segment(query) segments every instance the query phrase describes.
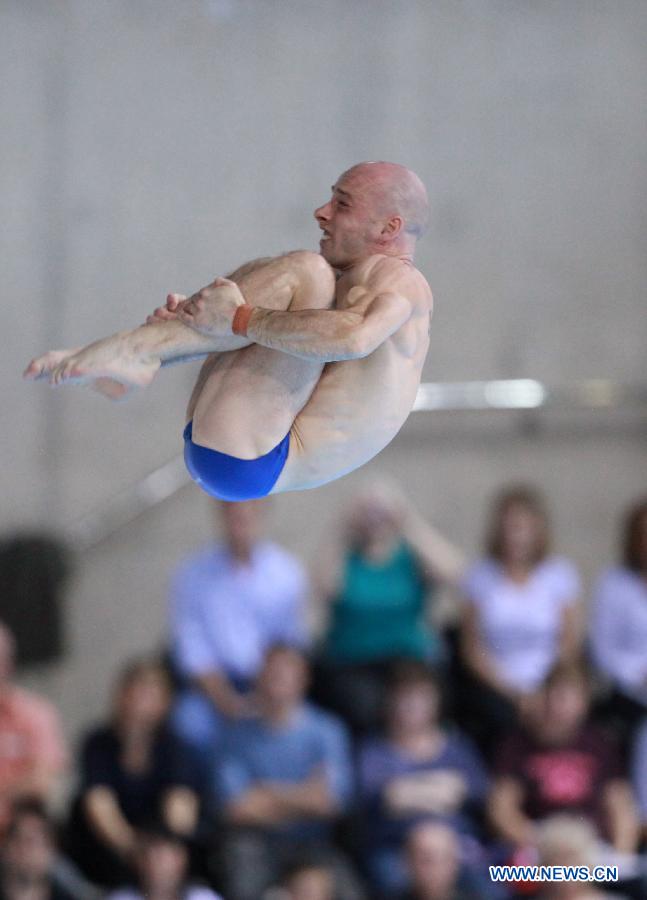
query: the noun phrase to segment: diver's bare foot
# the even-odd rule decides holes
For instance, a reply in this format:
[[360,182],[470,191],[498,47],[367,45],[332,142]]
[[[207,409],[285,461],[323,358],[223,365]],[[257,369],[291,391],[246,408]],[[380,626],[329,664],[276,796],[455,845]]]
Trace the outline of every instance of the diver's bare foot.
[[31,361],[23,373],[24,378],[30,380],[42,380],[49,379],[53,370],[67,358],[79,352],[83,348],[76,348],[72,349],[51,351]]
[[[96,342],[64,358],[52,369],[49,380],[52,385],[73,384],[93,384],[97,390],[114,399],[119,399],[135,388],[143,388],[151,383],[160,367],[161,363],[160,359],[138,357],[129,349],[121,346],[118,338],[113,337]],[[126,389],[122,391],[119,386]]]
[[[29,380],[42,380],[49,379],[53,370],[67,358],[79,352],[84,348],[80,347],[74,349],[51,351],[36,359],[32,360],[22,376]],[[112,400],[122,400],[133,390],[117,381],[109,378],[99,378],[91,385],[93,389]]]

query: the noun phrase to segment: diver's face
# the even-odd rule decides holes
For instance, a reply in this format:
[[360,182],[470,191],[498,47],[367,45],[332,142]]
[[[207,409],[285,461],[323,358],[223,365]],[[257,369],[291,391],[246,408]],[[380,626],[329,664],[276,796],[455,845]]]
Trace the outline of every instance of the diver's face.
[[343,174],[333,187],[331,198],[327,203],[315,210],[314,215],[323,233],[320,243],[320,252],[333,268],[342,270],[348,268],[377,251],[377,246],[384,224],[379,214],[379,206],[367,176],[352,172]]

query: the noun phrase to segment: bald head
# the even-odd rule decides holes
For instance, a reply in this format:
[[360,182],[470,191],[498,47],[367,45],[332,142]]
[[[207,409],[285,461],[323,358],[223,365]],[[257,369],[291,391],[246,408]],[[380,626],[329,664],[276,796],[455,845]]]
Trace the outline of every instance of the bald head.
[[359,163],[344,173],[341,179],[350,179],[366,191],[374,201],[380,214],[387,216],[394,215],[402,217],[405,232],[417,239],[423,234],[429,220],[429,206],[427,192],[422,180],[411,170],[399,164],[381,161]]
[[417,240],[424,230],[428,220],[428,202],[425,187],[417,175],[402,165],[386,162],[362,162],[345,171],[333,186],[331,199],[313,213],[323,233],[320,244],[321,253],[333,268],[343,271],[374,255],[382,255],[413,259]]

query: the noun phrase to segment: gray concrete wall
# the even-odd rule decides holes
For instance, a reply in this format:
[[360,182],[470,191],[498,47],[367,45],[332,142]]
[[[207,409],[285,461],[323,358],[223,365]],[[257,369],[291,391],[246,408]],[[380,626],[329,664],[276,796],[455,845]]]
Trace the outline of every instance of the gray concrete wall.
[[[420,262],[436,293],[436,312],[426,380],[529,376],[558,382],[593,376],[642,381],[646,343],[644,222],[647,5],[637,0],[460,0],[327,0],[183,0],[57,0],[0,0],[2,263],[4,333],[1,374],[3,529],[71,522],[179,451],[183,404],[196,369],[173,369],[133,403],[114,406],[83,390],[58,392],[20,382],[19,373],[30,356],[52,346],[72,346],[139,321],[170,289],[191,291],[246,257],[317,245],[312,213],[339,172],[357,160],[386,157],[412,165],[428,184],[433,207],[432,229],[420,249]],[[530,477],[545,487],[553,507],[559,546],[578,560],[588,577],[613,553],[617,512],[645,484],[645,429],[641,415],[606,414],[543,418],[534,434],[516,416],[415,416],[374,467],[396,474],[420,506],[471,553],[477,552],[485,499],[505,479]],[[164,639],[165,587],[172,563],[209,534],[209,516],[197,489],[189,488],[81,559],[68,608],[69,653],[64,665],[31,674],[30,681],[59,701],[72,734],[101,709],[113,669],[123,657]],[[273,509],[274,532],[289,545],[312,557],[353,478],[310,494],[278,498]]]

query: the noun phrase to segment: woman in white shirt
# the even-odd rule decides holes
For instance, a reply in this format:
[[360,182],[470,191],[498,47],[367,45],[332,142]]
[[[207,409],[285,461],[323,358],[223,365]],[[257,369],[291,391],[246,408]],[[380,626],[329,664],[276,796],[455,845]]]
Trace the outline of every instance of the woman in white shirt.
[[611,681],[614,692],[606,705],[611,717],[623,719],[629,727],[647,711],[647,497],[633,504],[624,517],[621,539],[621,558],[619,564],[605,569],[600,575],[594,589],[590,629],[590,645],[595,666]]
[[556,663],[572,660],[579,655],[581,647],[579,612],[580,579],[573,562],[550,553],[550,533],[547,515],[541,498],[532,488],[521,486],[505,489],[495,498],[486,539],[486,556],[470,567],[463,582],[465,602],[461,631],[461,657],[468,674],[480,726],[489,734],[511,724],[520,705],[539,688],[549,671]]

